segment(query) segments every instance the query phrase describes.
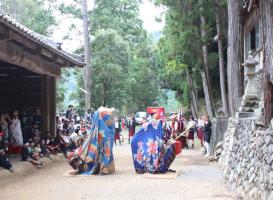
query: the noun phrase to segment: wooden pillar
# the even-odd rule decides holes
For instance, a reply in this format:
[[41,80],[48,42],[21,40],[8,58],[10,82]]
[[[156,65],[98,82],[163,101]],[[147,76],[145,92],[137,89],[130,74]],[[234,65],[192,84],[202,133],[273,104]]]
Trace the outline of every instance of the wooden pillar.
[[[51,104],[50,106],[50,101],[51,95],[50,97],[51,92],[50,89],[51,89],[50,85],[51,79],[51,77],[47,75],[46,78],[46,117],[45,115],[46,123],[46,131],[50,131],[50,110]],[[51,136],[51,133],[50,134]]]
[[43,136],[48,130],[50,134],[49,136],[51,137],[55,137],[56,133],[56,78],[51,76],[46,75],[42,75],[41,82],[41,111],[43,118],[43,125],[42,130]]
[[49,94],[50,98],[50,133],[52,137],[55,137],[56,133],[56,78],[54,77],[50,77],[50,96]]
[[49,111],[50,105],[50,101],[49,103],[50,98],[49,93],[50,95],[50,77],[46,75],[42,75],[41,82],[41,114],[43,118],[42,132],[42,136],[45,136],[45,133],[48,131],[50,131],[50,109]]
[[43,120],[41,130],[43,135],[45,133],[46,129],[46,97],[47,93],[46,86],[46,75],[41,75],[41,113]]

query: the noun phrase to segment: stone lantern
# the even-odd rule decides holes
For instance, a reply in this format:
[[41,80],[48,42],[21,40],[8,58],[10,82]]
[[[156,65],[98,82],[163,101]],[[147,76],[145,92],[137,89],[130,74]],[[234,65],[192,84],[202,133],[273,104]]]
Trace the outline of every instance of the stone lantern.
[[255,85],[256,67],[259,63],[253,56],[251,52],[250,53],[248,57],[243,64],[243,65],[245,68],[245,75],[247,78],[247,84],[244,93],[243,100],[244,104],[248,101],[255,100],[253,101],[257,100],[258,96],[257,91]]

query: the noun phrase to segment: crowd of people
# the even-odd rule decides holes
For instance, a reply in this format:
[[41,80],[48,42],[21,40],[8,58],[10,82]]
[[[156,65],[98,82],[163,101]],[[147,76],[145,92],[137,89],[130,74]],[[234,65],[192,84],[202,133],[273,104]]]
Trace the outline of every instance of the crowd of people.
[[[43,167],[43,157],[47,157],[51,160],[51,154],[63,153],[65,157],[68,157],[69,153],[80,147],[84,142],[91,130],[94,113],[89,108],[83,116],[80,116],[73,105],[69,105],[65,114],[60,114],[56,116],[57,131],[56,136],[51,138],[49,133],[41,134],[42,122],[42,117],[39,109],[35,109],[31,115],[22,114],[19,119],[19,113],[16,109],[11,115],[5,114],[0,114],[0,166],[12,172],[14,171],[12,165],[7,158],[6,154],[21,154],[21,160],[29,162],[39,168]],[[210,156],[211,152],[210,146],[211,130],[211,123],[208,116],[204,114],[199,120],[195,119],[191,116],[188,121],[180,113],[163,119],[163,133],[165,142],[172,138],[181,142],[183,148],[194,148],[194,141],[197,136],[200,141],[201,146],[204,146],[206,157]],[[129,145],[136,131],[136,121],[134,115],[130,115],[126,117],[121,118],[115,117],[114,122],[114,144],[117,144],[117,140],[120,145],[125,142],[125,137],[127,136]],[[153,119],[152,115],[143,120],[144,123]]]
[[[41,125],[42,121],[41,115],[39,109],[35,109],[34,112],[29,115],[25,113],[21,116],[21,121],[20,119],[18,110],[14,110],[11,115],[7,114],[0,114],[0,153],[0,166],[12,172],[14,171],[12,165],[8,159],[6,155],[9,154],[14,155],[21,154],[23,160],[27,160],[39,163],[39,166],[42,166],[42,162],[39,161],[39,157],[37,153],[38,150],[42,148],[40,147]],[[26,142],[30,140],[32,142]]]
[[39,109],[35,109],[33,113],[29,114],[23,113],[19,118],[19,113],[16,109],[11,115],[7,114],[0,114],[0,167],[8,170],[12,172],[15,170],[7,157],[16,157],[21,156],[21,161],[27,161],[39,168],[43,168],[43,157],[47,157],[52,160],[51,154],[63,153],[66,158],[68,153],[68,152],[74,150],[80,146],[85,139],[87,133],[90,129],[92,121],[92,113],[90,108],[87,112],[84,117],[80,117],[72,105],[69,105],[65,115],[58,115],[56,118],[57,125],[56,129],[57,131],[55,137],[50,137],[49,132],[43,133],[41,132],[42,128],[42,116]]
[[[183,148],[189,149],[190,148],[194,148],[196,138],[200,141],[200,146],[204,148],[203,152],[208,158],[211,154],[210,140],[211,138],[211,123],[208,115],[203,115],[198,119],[190,115],[189,120],[186,120],[180,112],[172,115],[168,117],[163,117],[163,129],[164,139],[166,143],[170,138],[174,139],[177,138],[181,143]],[[130,145],[130,139],[134,136],[136,127],[136,123],[135,119],[133,115],[120,119],[116,117],[115,120],[115,145],[118,139],[120,144],[124,143],[124,138],[121,133],[123,129],[123,134],[128,135],[128,142]],[[151,121],[155,116],[148,115],[150,116],[144,118],[142,124],[146,123]]]
[[177,114],[172,116],[165,120],[163,124],[164,134],[164,140],[166,141],[170,139],[171,138],[179,140],[181,143],[183,148],[189,149],[190,148],[194,149],[195,139],[197,138],[199,139],[201,147],[205,147],[203,153],[207,155],[205,156],[208,157],[211,155],[210,138],[211,140],[211,128],[212,124],[211,123],[208,115],[203,115],[198,119],[196,119],[192,116],[191,115],[188,121],[180,114]]

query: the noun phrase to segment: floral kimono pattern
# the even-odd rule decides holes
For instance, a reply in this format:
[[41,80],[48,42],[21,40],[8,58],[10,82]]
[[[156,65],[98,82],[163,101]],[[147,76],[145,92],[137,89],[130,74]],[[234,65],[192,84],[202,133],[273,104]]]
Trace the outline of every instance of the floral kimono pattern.
[[[112,111],[113,110],[101,107],[98,111],[94,113],[92,126],[90,132],[88,136],[84,142],[73,154],[68,157],[69,162],[73,168],[78,170],[80,174],[86,174],[90,175],[95,174],[108,174],[114,172],[115,169],[114,164],[113,152],[112,151],[114,139],[114,122],[112,118]],[[79,165],[78,164],[75,168],[74,161],[76,157]]]
[[162,124],[162,120],[158,120],[160,121],[148,123],[138,131],[132,140],[131,146],[132,150],[132,155],[135,169],[137,173],[164,173],[168,171],[170,165],[175,157],[175,153],[173,145],[168,146],[164,144],[163,137]]

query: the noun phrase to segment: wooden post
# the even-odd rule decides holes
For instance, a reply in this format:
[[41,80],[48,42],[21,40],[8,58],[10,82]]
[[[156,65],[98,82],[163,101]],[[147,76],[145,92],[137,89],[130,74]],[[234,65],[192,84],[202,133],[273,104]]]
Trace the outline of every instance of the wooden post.
[[56,78],[54,77],[50,77],[50,133],[51,135],[49,136],[55,137],[56,135]]
[[50,81],[50,77],[46,75],[42,75],[41,82],[41,114],[43,118],[42,132],[42,136],[45,136],[45,133],[48,131],[50,131],[50,109],[49,111],[50,105],[50,101],[49,103],[50,97],[50,84],[49,86]]
[[44,134],[46,130],[46,103],[47,90],[46,89],[46,75],[41,75],[41,113],[43,120],[43,121],[41,129],[43,135]]

